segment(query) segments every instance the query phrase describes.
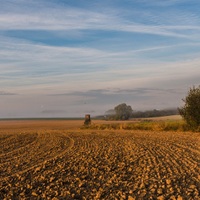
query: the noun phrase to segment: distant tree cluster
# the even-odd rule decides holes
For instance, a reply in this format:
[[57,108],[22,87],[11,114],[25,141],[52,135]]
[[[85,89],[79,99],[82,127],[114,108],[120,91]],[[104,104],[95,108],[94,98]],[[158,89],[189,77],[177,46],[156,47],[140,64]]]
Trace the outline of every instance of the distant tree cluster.
[[133,111],[130,105],[125,105],[127,104],[123,103],[121,104],[120,104],[114,108],[115,112],[116,112],[115,117],[116,120],[128,120],[132,115]]
[[105,113],[105,118],[109,120],[128,120],[132,115],[133,111],[130,105],[127,105],[124,103],[117,105],[115,108],[110,110]]
[[198,129],[196,128],[200,127],[200,86],[196,87],[195,89],[194,85],[189,91],[185,99],[183,99],[184,103],[185,103],[183,107],[179,108],[179,112],[180,114],[189,126],[193,129]]
[[124,104],[126,103],[121,103],[123,104],[120,104],[113,109],[111,109],[105,112],[105,118],[108,120],[127,120],[130,118],[140,118],[157,117],[164,116],[175,115],[179,114],[178,109],[174,109],[156,110],[157,109],[145,111],[140,111],[134,112],[131,107],[131,106]]
[[158,110],[154,109],[154,110],[143,111],[139,111],[135,112],[132,114],[132,118],[142,118],[155,117],[168,116],[173,115],[177,115],[178,113],[178,109],[170,109]]

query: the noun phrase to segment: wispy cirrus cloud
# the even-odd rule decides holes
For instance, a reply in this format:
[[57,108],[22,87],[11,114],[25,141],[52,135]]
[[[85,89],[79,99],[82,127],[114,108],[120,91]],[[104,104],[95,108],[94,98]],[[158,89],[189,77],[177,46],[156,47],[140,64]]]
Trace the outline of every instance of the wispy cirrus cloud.
[[[42,88],[48,86],[54,88],[63,88],[63,87],[75,89],[81,85],[86,85],[90,82],[100,82],[95,87],[101,87],[105,88],[106,83],[114,86],[115,88],[117,84],[125,85],[132,84],[137,85],[143,84],[143,85],[172,78],[179,80],[183,73],[183,78],[195,76],[200,73],[198,65],[200,63],[199,59],[193,59],[199,56],[198,51],[200,51],[200,44],[196,43],[188,43],[177,45],[158,46],[133,50],[115,52],[104,50],[98,50],[94,48],[60,47],[49,46],[41,44],[35,44],[26,41],[6,38],[4,37],[1,41],[2,46],[0,53],[1,85],[6,85],[10,87],[20,87],[27,88],[31,86],[36,88],[40,87]],[[166,62],[163,58],[167,59],[165,53],[171,51],[170,61]],[[183,49],[187,50],[189,48],[194,48],[193,53],[183,52]],[[180,55],[174,53],[179,47],[182,52]],[[188,72],[188,67],[194,68]],[[158,55],[160,55],[161,60],[157,59]],[[148,56],[148,60],[144,59]],[[94,87],[94,85],[88,87]]]
[[154,0],[150,1],[146,0],[136,0],[136,2],[140,3],[146,6],[151,6],[166,7],[170,7],[176,5],[181,5],[189,3],[190,4],[195,4],[196,6],[196,2],[198,4],[196,0],[190,0],[192,1],[184,0],[169,0],[165,1],[159,0]]
[[[199,16],[189,12],[181,12],[178,10],[174,10],[161,13],[157,11],[153,12],[146,10],[139,9],[139,11],[133,8],[126,16],[124,10],[117,9],[114,13],[111,8],[106,10],[107,12],[100,11],[94,7],[94,11],[76,7],[73,7],[69,5],[65,6],[57,4],[48,3],[44,1],[40,2],[39,1],[26,3],[22,1],[22,4],[9,4],[5,2],[2,11],[0,14],[0,30],[49,30],[47,31],[58,30],[77,31],[84,30],[98,30],[117,31],[137,33],[152,34],[164,36],[177,37],[190,39],[194,31],[200,31],[199,26]],[[140,20],[138,22],[138,15],[140,16]],[[23,7],[27,9],[22,10]]]
[[[129,89],[113,88],[94,90],[81,91],[77,91],[69,93],[53,95],[53,98],[57,97],[64,98],[73,97],[76,99],[76,103],[79,107],[83,107],[88,109],[96,107],[95,108],[97,112],[103,109],[105,111],[115,107],[117,105],[124,102],[132,105],[134,110],[157,109],[169,108],[173,108],[177,107],[180,103],[181,97],[186,94],[186,90],[175,88],[168,89],[156,88],[139,88]],[[172,99],[177,99],[173,102]],[[157,101],[154,100],[156,97]],[[97,107],[94,106],[97,105]]]
[[10,92],[4,91],[0,91],[0,96],[5,96],[16,95],[18,94]]

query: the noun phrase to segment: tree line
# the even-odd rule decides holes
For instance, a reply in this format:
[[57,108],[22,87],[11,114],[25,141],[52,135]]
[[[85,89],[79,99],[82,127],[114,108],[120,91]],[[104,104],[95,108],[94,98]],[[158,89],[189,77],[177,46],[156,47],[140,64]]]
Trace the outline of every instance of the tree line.
[[157,117],[164,116],[175,115],[179,114],[178,109],[176,108],[172,109],[168,109],[158,110],[156,109],[144,111],[135,111],[129,106],[124,103],[120,104],[113,109],[109,110],[105,112],[105,118],[109,120],[126,120],[130,118],[140,118]]
[[197,87],[193,86],[193,87],[189,89],[187,96],[183,100],[184,104],[185,105],[181,107],[176,109],[159,110],[153,109],[155,110],[144,111],[140,111],[134,112],[131,106],[124,103],[117,105],[114,109],[108,110],[105,114],[105,119],[110,120],[127,120],[130,118],[137,118],[154,117],[172,115],[180,114],[187,124],[191,129],[195,129],[200,128],[200,86]]

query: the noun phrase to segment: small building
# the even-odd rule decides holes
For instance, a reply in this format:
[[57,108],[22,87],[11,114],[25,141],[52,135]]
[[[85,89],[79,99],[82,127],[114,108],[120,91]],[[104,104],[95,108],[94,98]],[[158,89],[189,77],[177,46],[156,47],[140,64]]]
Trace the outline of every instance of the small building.
[[84,125],[90,125],[91,123],[91,119],[90,114],[86,114],[85,117]]

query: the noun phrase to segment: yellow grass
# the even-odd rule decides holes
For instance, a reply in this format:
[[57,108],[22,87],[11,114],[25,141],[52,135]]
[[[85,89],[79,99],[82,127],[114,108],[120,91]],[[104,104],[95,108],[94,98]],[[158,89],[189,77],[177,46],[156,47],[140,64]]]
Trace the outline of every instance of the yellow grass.
[[157,117],[145,118],[141,118],[139,119],[146,120],[161,121],[165,120],[163,121],[170,120],[180,120],[183,118],[179,115],[172,115],[168,116]]
[[187,125],[185,121],[182,119],[180,115],[175,115],[171,116],[160,117],[144,118],[136,118],[124,121],[116,121],[110,120],[112,121],[98,120],[94,120],[91,125],[87,126],[82,126],[82,129],[111,130],[140,130],[159,131],[193,131],[200,132],[200,127],[196,128],[195,129]]

